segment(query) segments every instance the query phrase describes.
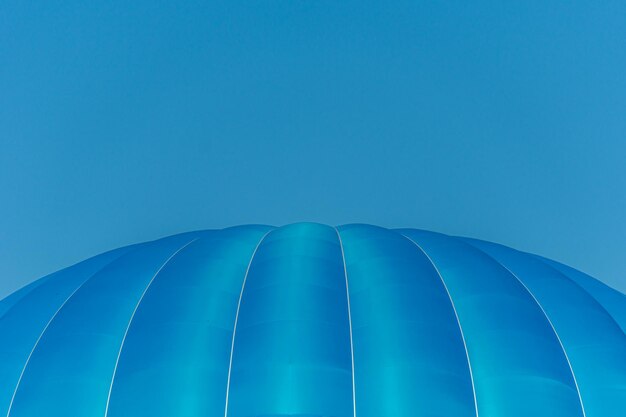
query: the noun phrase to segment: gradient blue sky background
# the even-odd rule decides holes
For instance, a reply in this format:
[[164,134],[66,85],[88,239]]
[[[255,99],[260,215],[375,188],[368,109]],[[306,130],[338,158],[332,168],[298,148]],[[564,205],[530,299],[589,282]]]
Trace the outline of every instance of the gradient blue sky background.
[[391,227],[415,227],[490,240],[564,261],[626,292],[626,1],[511,1],[411,1],[383,5],[372,2],[222,2],[102,1],[22,2],[6,0],[0,6],[0,296],[40,276],[105,250],[192,229],[217,228],[249,222],[279,225],[304,219],[332,224],[366,222]]

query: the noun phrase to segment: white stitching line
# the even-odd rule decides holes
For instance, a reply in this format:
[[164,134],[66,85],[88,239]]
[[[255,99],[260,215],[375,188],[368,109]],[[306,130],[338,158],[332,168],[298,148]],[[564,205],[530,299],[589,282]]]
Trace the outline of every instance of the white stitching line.
[[[542,257],[538,255],[517,251],[521,253],[532,257],[540,263],[560,276],[565,280],[569,282],[574,286],[583,291],[586,297],[590,299],[590,302],[598,307],[607,315],[609,320],[620,330],[624,333],[620,325],[610,312],[606,308],[603,303],[598,300],[592,293],[588,291],[580,284],[575,280],[570,277],[570,275],[553,265],[552,262],[557,262]],[[590,277],[594,280],[596,278]]]
[[576,377],[567,353],[562,341],[549,317],[543,307],[535,296],[521,279],[512,271],[500,261],[472,243],[464,241],[464,243],[468,244],[493,260],[511,274],[524,288],[533,299],[542,312],[552,329],[559,343],[567,362],[574,381],[574,382],[579,399],[583,416],[586,417],[586,413]]
[[273,229],[264,234],[257,244],[252,254],[245,273],[238,301],[233,330],[233,336],[232,334],[229,364],[227,380],[226,392],[225,405],[224,416],[227,417],[229,400],[229,396],[231,377],[232,366],[236,332],[241,303],[243,294],[248,276],[251,265],[259,247],[268,234],[275,229]]
[[190,241],[181,247],[168,257],[166,261],[160,266],[146,286],[134,308],[128,323],[119,348],[108,393],[104,416],[107,417],[108,413],[112,390],[116,375],[122,351],[131,325],[135,315],[148,290],[156,278],[164,267],[180,252],[194,242],[201,238],[199,237]]
[[97,271],[93,273],[86,279],[66,298],[46,324],[32,348],[23,367],[12,396],[7,412],[7,417],[10,415],[15,398],[20,385],[26,370],[30,362],[32,356],[44,334],[62,309],[80,288],[81,288],[96,275],[123,256],[133,251],[128,251],[123,253],[122,253],[100,267]]
[[7,417],[10,415],[16,394],[18,390],[22,380],[24,374],[26,369],[30,362],[31,358],[41,339],[53,320],[54,320],[60,311],[72,297],[89,279],[88,278],[75,289],[65,300],[49,320],[40,334],[29,354],[25,363],[23,367],[11,399],[7,412]]
[[475,385],[473,375],[472,368],[466,343],[465,337],[463,331],[455,305],[447,286],[439,270],[433,261],[427,253],[422,248],[419,244],[409,237],[402,233],[399,233],[415,245],[427,258],[435,270],[441,281],[447,294],[452,306],[457,322],[461,335],[466,355],[472,388],[476,413],[476,417],[478,417],[478,408],[475,389]]
[[353,416],[356,417],[356,409],[355,386],[354,363],[353,335],[352,330],[352,321],[351,314],[350,297],[348,281],[348,277],[344,250],[342,240],[339,232],[337,228],[338,227],[334,227],[338,238],[342,256],[343,265],[345,281],[348,313],[349,327],[350,338],[351,360],[352,384],[352,392],[353,412]]

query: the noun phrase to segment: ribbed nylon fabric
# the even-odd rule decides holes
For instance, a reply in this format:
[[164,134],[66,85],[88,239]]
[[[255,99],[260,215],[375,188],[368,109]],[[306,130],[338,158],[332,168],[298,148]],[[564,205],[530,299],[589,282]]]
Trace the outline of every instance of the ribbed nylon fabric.
[[486,242],[409,229],[393,230],[358,224],[332,227],[311,222],[278,227],[254,225],[182,234],[108,252],[38,280],[0,302],[0,416],[27,417],[213,417],[335,416],[340,417],[519,417],[523,416],[620,417],[626,414],[626,297],[588,276],[562,264]]

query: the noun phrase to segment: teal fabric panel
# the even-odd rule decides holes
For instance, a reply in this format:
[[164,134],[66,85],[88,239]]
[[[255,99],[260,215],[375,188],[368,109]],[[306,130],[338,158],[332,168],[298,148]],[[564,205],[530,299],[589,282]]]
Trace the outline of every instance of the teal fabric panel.
[[412,230],[402,230],[404,234],[417,242],[433,261],[447,285],[456,308],[466,341],[475,384],[479,416],[485,417],[570,416],[583,416],[580,401],[568,363],[557,337],[544,314],[531,295],[511,273],[490,257],[463,241],[436,233]]
[[624,417],[626,410],[626,336],[614,319],[602,305],[579,285],[561,272],[538,258],[498,245],[472,241],[472,243],[491,255],[517,275],[535,296],[549,317],[565,348],[578,384],[587,417]]
[[176,251],[193,239],[195,235],[178,235],[149,243],[120,257],[97,273],[81,286],[60,310],[43,335],[32,355],[16,393],[10,417],[104,417],[109,389],[120,345],[129,319],[146,286],[157,272]]
[[184,416],[220,416],[224,414],[230,353],[236,311],[242,286],[249,263],[256,247],[269,228],[255,227],[242,227],[214,231],[188,245],[175,256],[153,281],[137,309],[128,329],[113,382],[107,416],[159,417]]
[[370,225],[351,225],[340,228],[346,263],[346,269],[349,282],[354,349],[356,408],[358,417],[392,416],[396,417],[447,416],[470,417],[476,414],[470,371],[461,333],[450,299],[437,272],[428,259],[416,245],[398,233]]
[[346,286],[341,249],[336,231],[330,227],[309,222],[282,227],[269,233],[260,246],[252,262],[243,295],[237,327],[234,347],[227,417],[280,416],[329,416],[346,417],[353,416],[351,353]]

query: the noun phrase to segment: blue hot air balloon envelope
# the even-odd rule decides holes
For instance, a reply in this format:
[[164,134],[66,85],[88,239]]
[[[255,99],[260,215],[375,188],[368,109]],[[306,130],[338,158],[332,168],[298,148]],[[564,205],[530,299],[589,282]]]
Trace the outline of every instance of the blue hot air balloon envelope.
[[325,416],[348,417],[624,417],[626,411],[626,296],[579,271],[553,261],[488,242],[411,229],[392,230],[361,224],[333,227],[309,222],[277,227],[253,225],[186,233],[107,252],[33,282],[0,302],[0,414],[9,417],[232,417]]

